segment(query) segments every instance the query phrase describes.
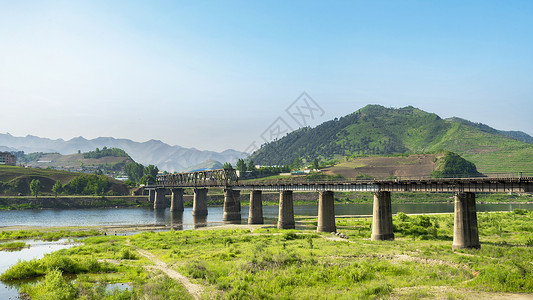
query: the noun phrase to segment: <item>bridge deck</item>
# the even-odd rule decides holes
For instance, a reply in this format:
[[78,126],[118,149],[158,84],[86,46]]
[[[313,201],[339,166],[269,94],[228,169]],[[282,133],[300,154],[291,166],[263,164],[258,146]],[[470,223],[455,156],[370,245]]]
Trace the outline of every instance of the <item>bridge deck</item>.
[[403,192],[477,192],[500,193],[516,192],[520,193],[533,192],[533,177],[500,178],[484,177],[477,178],[454,178],[407,180],[381,180],[307,181],[297,180],[287,181],[281,180],[267,181],[251,180],[238,182],[237,180],[231,181],[223,181],[219,180],[215,181],[204,180],[181,182],[172,182],[168,181],[155,185],[144,187],[148,189],[163,188],[181,188],[185,187],[200,188],[231,188],[235,190],[246,190],[279,191],[289,190],[296,191],[334,191],[375,192],[380,191]]

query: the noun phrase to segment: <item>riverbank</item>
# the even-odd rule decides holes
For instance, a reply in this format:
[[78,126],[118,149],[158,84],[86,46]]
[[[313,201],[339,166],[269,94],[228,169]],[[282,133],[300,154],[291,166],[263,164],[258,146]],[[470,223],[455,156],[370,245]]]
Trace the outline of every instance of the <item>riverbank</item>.
[[[192,296],[209,298],[215,296],[222,299],[249,298],[277,298],[308,299],[321,295],[333,298],[362,298],[421,299],[425,298],[470,299],[486,298],[515,299],[532,297],[533,289],[533,240],[531,236],[533,216],[531,210],[502,213],[478,213],[481,250],[452,250],[453,214],[420,216],[406,216],[400,214],[393,219],[396,239],[392,241],[370,241],[372,218],[343,218],[336,221],[337,231],[343,233],[344,238],[327,233],[315,233],[312,217],[297,223],[297,230],[278,230],[274,224],[254,226],[224,225],[200,230],[148,232],[125,236],[113,235],[90,237],[83,240],[83,245],[59,251],[40,261],[23,263],[2,275],[3,281],[31,274],[45,275],[35,287],[21,288],[28,294],[59,293],[56,289],[46,289],[50,284],[59,282],[74,295],[100,295],[92,298],[99,299],[115,294],[115,298],[153,298],[157,295],[171,297],[179,291],[186,298]],[[98,288],[108,283],[129,285],[129,290],[111,292]],[[75,274],[77,278],[74,284],[69,278],[62,280],[55,269],[65,274]],[[190,288],[201,286],[200,290]]]
[[36,197],[15,196],[13,197],[0,197],[0,210],[11,210],[34,209],[72,209],[95,208],[131,207],[149,207],[152,205],[147,197],[139,196],[73,196],[51,197]]

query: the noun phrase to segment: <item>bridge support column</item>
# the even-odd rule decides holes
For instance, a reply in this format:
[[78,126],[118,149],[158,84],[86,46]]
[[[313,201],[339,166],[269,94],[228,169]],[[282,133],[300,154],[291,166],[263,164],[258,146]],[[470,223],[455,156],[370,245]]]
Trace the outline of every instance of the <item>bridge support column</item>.
[[224,189],[224,204],[223,221],[241,221],[240,202],[240,191],[236,190],[228,189]]
[[320,191],[319,194],[318,219],[317,232],[336,232],[335,218],[334,199],[334,192],[330,191]]
[[184,211],[183,200],[183,196],[184,190],[181,188],[173,188],[175,189],[171,189],[172,194],[171,195],[171,200],[170,211],[173,212],[182,212]]
[[293,191],[280,191],[279,215],[277,225],[278,229],[294,229],[295,227],[294,215],[293,204]]
[[374,192],[373,216],[372,231],[371,240],[394,240],[393,226],[392,221],[391,198],[391,192],[385,191]]
[[165,208],[166,201],[165,196],[166,189],[161,188],[157,188],[155,191],[154,209],[160,209]]
[[148,199],[152,204],[155,200],[155,190],[151,189],[149,189],[148,192],[149,192],[148,197]]
[[193,206],[193,210],[192,212],[193,216],[207,216],[208,213],[207,208],[207,191],[209,191],[205,188],[202,188],[198,189],[194,189]]
[[248,224],[264,224],[262,205],[262,191],[260,190],[254,190],[250,192],[250,196],[249,215]]
[[473,248],[479,249],[480,247],[478,231],[477,217],[475,201],[475,194],[470,192],[455,193],[454,216],[454,233],[452,249]]

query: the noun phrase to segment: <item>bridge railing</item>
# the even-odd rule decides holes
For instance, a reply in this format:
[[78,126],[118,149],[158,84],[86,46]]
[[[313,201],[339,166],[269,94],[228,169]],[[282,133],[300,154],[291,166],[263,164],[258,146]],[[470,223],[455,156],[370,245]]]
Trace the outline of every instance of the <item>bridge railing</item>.
[[344,183],[370,183],[378,181],[426,181],[430,180],[435,181],[444,181],[458,179],[466,180],[471,179],[471,180],[480,179],[521,179],[519,178],[529,179],[533,178],[533,172],[520,172],[516,173],[488,173],[481,176],[473,176],[467,177],[460,175],[441,177],[438,178],[429,176],[392,176],[385,178],[377,178],[369,176],[362,176],[353,178],[339,177],[317,177],[315,178],[302,175],[288,176],[286,178],[266,179],[255,179],[243,180],[238,184],[245,185],[252,185],[257,184],[264,185],[287,184],[299,184]]
[[421,176],[390,176],[386,178],[376,178],[368,175],[364,175],[352,178],[348,178],[341,176],[333,176],[319,173],[315,173],[310,175],[294,175],[272,179],[257,179],[239,180],[235,169],[230,170],[218,169],[216,170],[211,170],[161,175],[158,175],[156,179],[156,186],[171,187],[221,187],[235,185],[261,185],[284,184],[289,184],[352,183],[369,183],[379,181],[426,181],[430,180],[434,181],[460,179],[484,179],[497,178],[508,179],[533,178],[533,172],[495,173],[486,173],[480,176],[472,177],[466,177],[461,174],[437,178],[425,175]]
[[235,170],[215,169],[217,170],[210,170],[182,173],[178,173],[159,175],[156,178],[156,186],[177,187],[182,186],[186,187],[197,186],[227,186],[238,182],[238,178]]

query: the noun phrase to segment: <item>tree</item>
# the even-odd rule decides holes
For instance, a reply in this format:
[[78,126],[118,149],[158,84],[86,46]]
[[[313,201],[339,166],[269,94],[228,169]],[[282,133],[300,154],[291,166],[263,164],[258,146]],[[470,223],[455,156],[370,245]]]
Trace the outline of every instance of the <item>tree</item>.
[[155,177],[154,177],[150,174],[145,174],[139,181],[140,184],[150,185],[155,183]]
[[255,165],[253,160],[249,160],[247,170],[252,172],[256,170]]
[[147,165],[149,166],[144,167],[144,175],[149,175],[153,177],[155,179],[158,174],[159,170],[156,166],[152,165]]
[[124,166],[124,171],[125,173],[128,177],[128,179],[134,182],[138,182],[140,179],[144,174],[144,167],[141,163],[130,162]]
[[227,162],[225,164],[224,162],[223,169],[227,170],[231,170],[233,169],[233,165],[232,167],[231,163]]
[[301,168],[302,162],[300,158],[298,157],[297,159],[296,157],[293,163],[292,168],[295,170],[299,170]]
[[319,168],[319,164],[317,159],[316,158],[312,161],[311,168],[313,169],[317,169]]
[[60,181],[56,181],[56,182],[52,188],[52,192],[56,193],[55,194],[56,199],[58,194],[63,192],[64,191],[64,187]]
[[238,159],[236,166],[237,170],[239,170],[241,172],[245,172],[247,168],[246,165],[245,161],[242,159]]
[[84,174],[77,177],[72,180],[66,185],[64,187],[67,192],[71,194],[88,195],[104,195],[106,191],[108,191],[111,185],[111,183],[108,177],[102,175]]
[[35,198],[37,198],[39,194],[43,187],[43,186],[40,181],[41,180],[35,179],[33,179],[30,184],[30,190],[33,196],[35,196]]

